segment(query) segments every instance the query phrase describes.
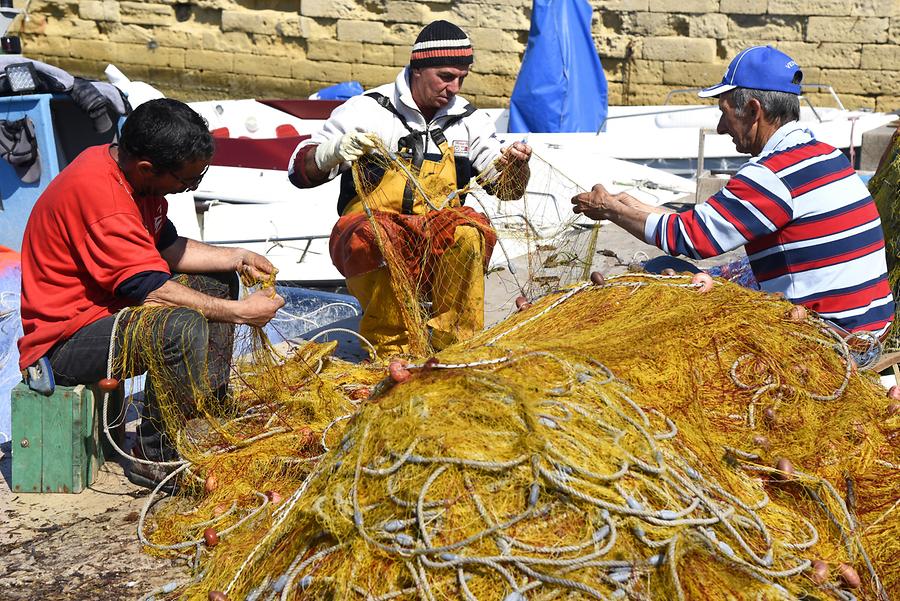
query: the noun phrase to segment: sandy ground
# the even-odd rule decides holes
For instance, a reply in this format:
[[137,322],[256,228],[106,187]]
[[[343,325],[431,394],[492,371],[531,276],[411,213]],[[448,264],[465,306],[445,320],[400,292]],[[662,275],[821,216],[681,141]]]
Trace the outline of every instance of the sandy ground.
[[184,580],[187,574],[185,569],[169,560],[156,558],[142,552],[136,533],[137,521],[148,491],[130,484],[118,463],[107,461],[102,468],[98,478],[90,488],[79,494],[15,494],[9,488],[11,461],[8,443],[1,446],[0,470],[4,479],[0,486],[0,598],[7,600],[44,600],[137,599],[172,580]]
[[[96,483],[80,494],[15,494],[10,489],[10,447],[9,443],[0,446],[0,474],[0,598],[11,600],[139,599],[166,583],[186,580],[189,574],[183,564],[151,556],[143,552],[136,533],[138,517],[148,492],[129,483],[117,462],[106,462]],[[660,252],[636,240],[615,225],[602,225],[592,268],[606,274],[621,273],[635,259],[635,253],[643,252],[652,257]],[[503,319],[514,310],[514,299],[521,293],[508,270],[491,273],[487,278],[486,303],[486,323],[490,325]],[[740,251],[700,263],[706,267],[740,257]],[[342,343],[348,356],[359,355],[356,341],[349,339]]]

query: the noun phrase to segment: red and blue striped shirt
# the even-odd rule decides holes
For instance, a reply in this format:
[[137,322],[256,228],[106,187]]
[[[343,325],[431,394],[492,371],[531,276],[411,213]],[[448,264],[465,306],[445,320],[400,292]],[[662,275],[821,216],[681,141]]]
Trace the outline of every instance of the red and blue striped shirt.
[[743,165],[725,187],[706,202],[682,213],[649,216],[645,225],[645,240],[672,255],[686,255],[697,259],[711,257],[744,246],[756,279],[764,291],[781,293],[792,302],[806,306],[849,332],[870,331],[878,335],[886,331],[894,316],[894,303],[887,277],[884,240],[879,215],[866,187],[841,151],[819,141],[794,121],[777,130],[759,155]]

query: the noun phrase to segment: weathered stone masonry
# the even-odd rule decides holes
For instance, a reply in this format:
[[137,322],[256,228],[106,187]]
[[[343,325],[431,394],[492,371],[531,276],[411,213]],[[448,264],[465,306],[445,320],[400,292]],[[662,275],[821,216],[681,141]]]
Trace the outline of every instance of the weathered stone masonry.
[[[13,24],[13,33],[20,33],[26,53],[84,76],[100,78],[107,62],[114,63],[133,79],[145,80],[172,96],[187,100],[227,97],[300,97],[336,82],[355,79],[368,88],[392,80],[399,67],[407,63],[411,43],[422,26],[438,17],[454,21],[468,31],[477,50],[475,66],[465,85],[465,95],[481,106],[506,105],[527,42],[531,0],[430,0],[426,3],[401,0],[243,0],[67,1],[31,0],[27,17]],[[670,89],[707,85],[720,79],[728,59],[744,46],[771,42],[803,65],[806,81],[833,84],[847,107],[892,110],[900,108],[900,0],[591,0],[594,10],[593,35],[608,78],[611,104],[660,103]]]

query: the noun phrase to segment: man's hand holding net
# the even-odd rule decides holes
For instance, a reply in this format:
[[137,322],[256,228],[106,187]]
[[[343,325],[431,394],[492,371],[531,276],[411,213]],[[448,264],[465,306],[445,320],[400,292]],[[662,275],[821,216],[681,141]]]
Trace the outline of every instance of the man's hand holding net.
[[371,134],[353,131],[320,144],[315,150],[315,161],[318,168],[326,172],[343,163],[352,163],[374,148],[376,144],[376,138]]

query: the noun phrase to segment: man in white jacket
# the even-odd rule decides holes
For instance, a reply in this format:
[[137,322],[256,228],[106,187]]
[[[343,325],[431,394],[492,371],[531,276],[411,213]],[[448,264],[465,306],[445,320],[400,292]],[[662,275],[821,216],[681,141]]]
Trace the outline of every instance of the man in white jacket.
[[394,82],[352,98],[336,109],[320,131],[297,147],[289,169],[290,180],[301,189],[318,185],[343,173],[337,206],[340,217],[332,233],[330,246],[332,261],[347,280],[348,288],[365,310],[359,329],[382,356],[409,353],[409,334],[377,238],[385,238],[409,258],[407,268],[425,285],[431,302],[429,325],[432,346],[436,351],[473,335],[483,327],[484,271],[497,238],[487,217],[463,205],[465,194],[457,194],[440,210],[433,210],[401,170],[377,172],[364,200],[357,191],[349,168],[352,162],[366,159],[378,139],[391,151],[410,163],[426,189],[461,190],[478,174],[488,175],[488,189],[503,199],[521,198],[528,180],[531,149],[519,141],[502,150],[491,118],[457,95],[473,61],[472,44],[462,29],[446,21],[434,21],[421,31],[412,49],[410,64],[400,72]]

